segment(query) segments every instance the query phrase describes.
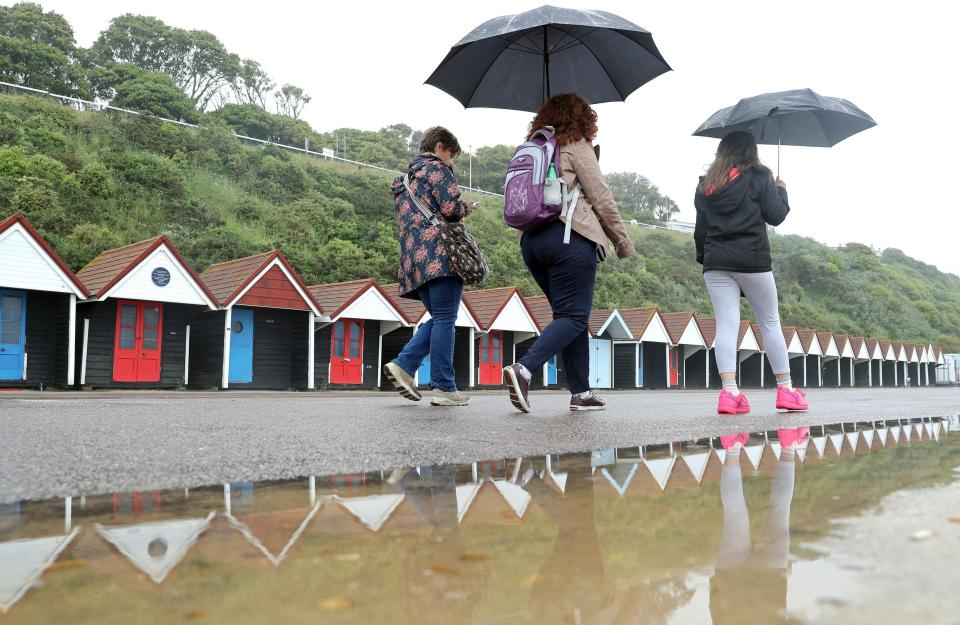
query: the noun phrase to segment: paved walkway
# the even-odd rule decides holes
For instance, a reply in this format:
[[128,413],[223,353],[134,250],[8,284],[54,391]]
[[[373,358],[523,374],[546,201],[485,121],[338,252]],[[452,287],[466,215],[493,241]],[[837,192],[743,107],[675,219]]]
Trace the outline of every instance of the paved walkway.
[[754,413],[739,418],[715,415],[715,391],[612,392],[605,394],[610,407],[604,412],[569,413],[566,393],[543,392],[532,395],[534,413],[525,415],[513,411],[504,392],[478,392],[467,408],[435,408],[425,402],[413,403],[389,393],[146,392],[12,393],[0,397],[0,503],[17,499],[100,493],[118,490],[193,487],[226,481],[276,479],[454,461],[460,462],[556,452],[568,452],[666,442],[738,431],[755,431],[786,426],[960,414],[960,388],[917,388],[909,389],[823,389],[810,392],[811,410],[807,413],[779,414],[773,410],[774,391],[749,391]]

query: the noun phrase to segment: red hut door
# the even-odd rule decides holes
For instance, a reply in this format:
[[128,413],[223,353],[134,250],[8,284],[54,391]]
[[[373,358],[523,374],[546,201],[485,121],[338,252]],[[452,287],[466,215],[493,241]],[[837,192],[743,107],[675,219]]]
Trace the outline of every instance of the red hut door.
[[362,352],[363,342],[363,320],[341,319],[334,324],[332,334],[330,369],[330,384],[361,384],[363,368]]
[[113,379],[117,382],[160,382],[162,330],[162,305],[156,303],[125,301],[119,301],[117,307],[117,318],[116,322]]
[[670,386],[676,387],[678,383],[679,358],[678,355],[680,347],[674,347],[670,349],[669,371],[670,381]]
[[479,384],[484,385],[498,385],[502,383],[502,331],[497,330],[493,330],[481,336],[480,354]]

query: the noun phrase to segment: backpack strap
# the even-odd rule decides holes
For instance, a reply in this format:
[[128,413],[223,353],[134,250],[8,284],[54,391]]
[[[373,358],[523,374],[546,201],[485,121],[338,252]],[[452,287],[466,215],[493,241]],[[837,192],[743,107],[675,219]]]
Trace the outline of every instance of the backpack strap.
[[403,177],[404,186],[413,202],[432,225],[437,226],[439,222],[435,214],[426,207],[415,194],[412,190],[409,183],[409,173]]
[[566,184],[561,180],[561,187],[563,195],[563,204],[561,216],[566,218],[563,241],[564,244],[569,244],[571,235],[574,211],[580,198],[581,188],[579,181],[575,184],[572,191],[568,193]]

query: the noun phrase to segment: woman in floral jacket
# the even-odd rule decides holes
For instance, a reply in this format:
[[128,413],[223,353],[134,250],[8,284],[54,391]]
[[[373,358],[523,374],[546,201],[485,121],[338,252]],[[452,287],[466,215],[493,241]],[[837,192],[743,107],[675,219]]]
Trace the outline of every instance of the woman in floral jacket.
[[[464,284],[452,267],[437,230],[412,201],[401,176],[394,180],[392,188],[394,194],[400,246],[399,291],[402,297],[421,300],[431,318],[419,328],[398,356],[384,367],[384,373],[402,396],[418,402],[421,397],[413,382],[413,374],[429,353],[433,405],[467,405],[470,397],[456,389],[453,361],[455,324],[461,300]],[[459,222],[476,208],[477,204],[461,200],[458,186],[452,170],[453,160],[461,151],[456,137],[446,128],[434,127],[424,132],[420,145],[420,154],[410,164],[408,174],[410,188],[424,206],[444,220]]]

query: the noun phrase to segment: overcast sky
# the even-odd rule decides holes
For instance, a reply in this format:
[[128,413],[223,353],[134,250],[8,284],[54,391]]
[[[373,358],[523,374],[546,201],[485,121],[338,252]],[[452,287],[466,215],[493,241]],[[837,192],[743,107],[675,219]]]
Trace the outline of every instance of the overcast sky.
[[[843,1],[772,2],[768,0],[651,2],[592,0],[563,6],[611,11],[651,31],[661,52],[674,70],[641,87],[623,103],[598,104],[603,171],[636,171],[646,176],[681,207],[680,220],[694,220],[692,197],[697,178],[712,158],[717,140],[689,136],[701,122],[718,109],[756,93],[808,87],[822,94],[847,98],[871,115],[879,125],[828,149],[784,147],[781,156],[781,176],[788,184],[792,212],[778,232],[802,234],[832,245],[855,241],[881,248],[891,247],[960,275],[960,249],[957,244],[957,152],[960,148],[960,131],[952,118],[960,101],[957,76],[960,45],[950,4],[921,0],[909,4]],[[257,60],[279,85],[290,81],[314,96],[303,117],[320,131],[346,126],[373,130],[400,121],[419,129],[441,123],[455,132],[464,146],[522,142],[530,114],[486,109],[464,109],[453,98],[423,82],[455,42],[486,19],[534,8],[542,3],[519,0],[453,1],[421,4],[390,2],[267,2],[59,0],[41,4],[64,15],[73,25],[79,45],[89,46],[113,16],[128,12],[155,16],[172,25],[214,32],[233,53]],[[776,147],[761,147],[761,159],[776,167]]]

